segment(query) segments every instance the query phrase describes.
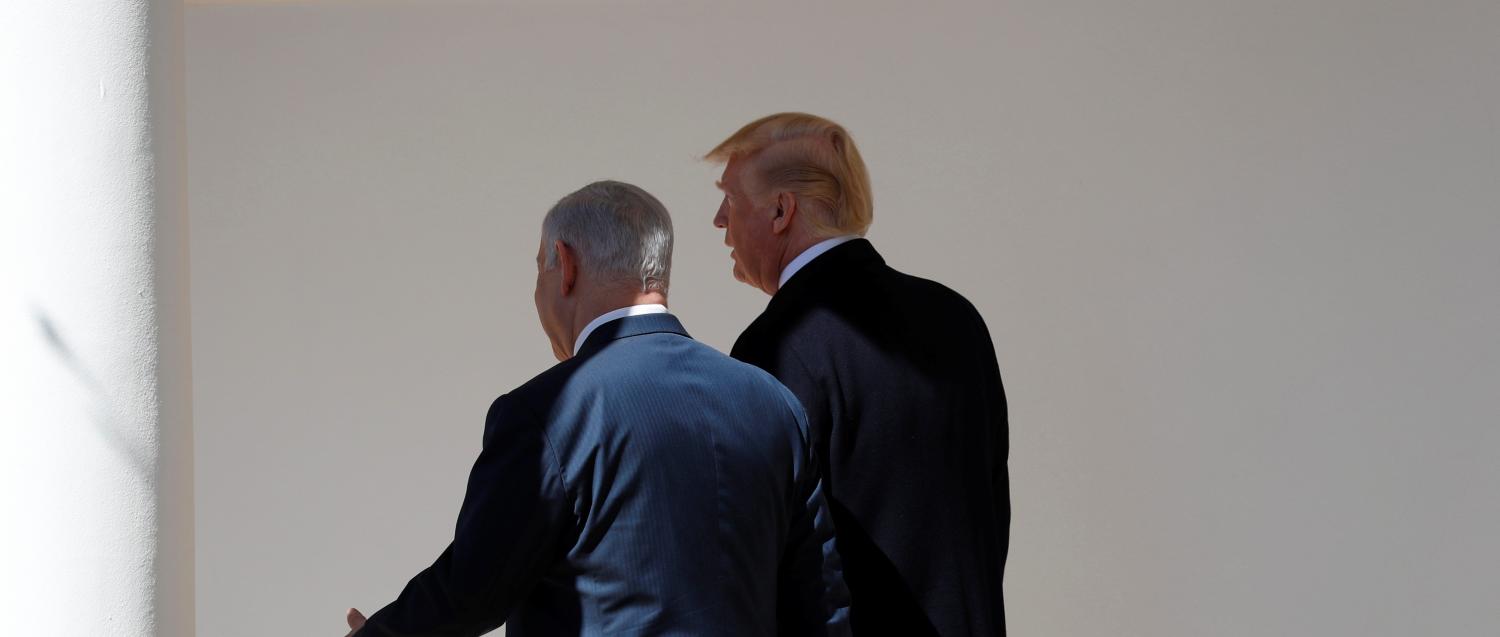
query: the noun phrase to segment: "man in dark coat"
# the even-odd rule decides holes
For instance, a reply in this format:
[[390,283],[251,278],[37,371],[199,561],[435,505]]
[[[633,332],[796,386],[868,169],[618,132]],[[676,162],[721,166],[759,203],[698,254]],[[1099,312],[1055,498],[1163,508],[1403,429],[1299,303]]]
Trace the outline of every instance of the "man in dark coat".
[[718,185],[725,195],[714,221],[732,250],[735,278],[773,296],[765,310],[740,336],[730,355],[769,371],[791,389],[807,409],[832,511],[851,602],[851,625],[856,635],[1004,635],[1002,581],[1009,536],[1008,433],[1006,403],[992,341],[982,318],[968,301],[947,287],[893,270],[863,236],[872,221],[872,196],[864,164],[848,132],[832,121],[803,113],[782,113],[751,122],[711,151],[706,158],[727,164]]

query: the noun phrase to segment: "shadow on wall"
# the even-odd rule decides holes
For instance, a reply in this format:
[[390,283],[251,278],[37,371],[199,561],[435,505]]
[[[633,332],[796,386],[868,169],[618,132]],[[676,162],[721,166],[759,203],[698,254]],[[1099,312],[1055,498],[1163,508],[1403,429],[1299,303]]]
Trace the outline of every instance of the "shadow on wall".
[[69,346],[54,322],[45,311],[33,304],[32,312],[42,337],[64,367],[68,369],[87,393],[89,403],[88,408],[96,432],[106,445],[123,459],[134,477],[145,481],[151,474],[149,450],[135,437],[128,435],[121,429],[123,422],[106,388],[86,368],[82,362]]

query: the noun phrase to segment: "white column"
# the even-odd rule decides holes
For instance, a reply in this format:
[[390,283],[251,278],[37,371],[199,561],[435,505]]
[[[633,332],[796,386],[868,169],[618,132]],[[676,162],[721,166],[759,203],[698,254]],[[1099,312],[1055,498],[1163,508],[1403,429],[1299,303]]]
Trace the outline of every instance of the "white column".
[[191,635],[193,631],[192,449],[186,206],[184,192],[182,0],[5,0],[0,3],[0,635]]

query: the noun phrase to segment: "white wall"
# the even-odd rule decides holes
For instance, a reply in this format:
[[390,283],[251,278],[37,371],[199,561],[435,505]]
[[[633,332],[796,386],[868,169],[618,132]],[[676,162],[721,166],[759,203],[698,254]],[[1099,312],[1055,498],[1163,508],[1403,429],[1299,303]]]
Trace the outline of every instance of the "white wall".
[[816,111],[848,125],[869,161],[877,195],[873,240],[896,267],[950,284],[977,303],[994,333],[1012,405],[1014,527],[1006,595],[1013,635],[1491,635],[1500,588],[1500,410],[1492,396],[1500,380],[1500,121],[1500,5],[1491,0],[1430,2],[1025,1],[901,9],[848,0],[780,10],[760,3],[711,8],[666,0],[630,3],[211,6],[190,9],[188,26],[200,635],[336,634],[346,604],[374,611],[445,545],[490,399],[553,363],[529,301],[540,216],[558,197],[595,178],[628,179],[661,196],[678,223],[672,305],[697,337],[725,350],[767,299],[733,280],[720,233],[712,229],[716,170],[693,159],[747,120],[781,109]]
[[184,125],[183,6],[180,0],[11,0],[0,4],[0,278],[0,635],[184,636],[194,631],[193,497],[188,259]]

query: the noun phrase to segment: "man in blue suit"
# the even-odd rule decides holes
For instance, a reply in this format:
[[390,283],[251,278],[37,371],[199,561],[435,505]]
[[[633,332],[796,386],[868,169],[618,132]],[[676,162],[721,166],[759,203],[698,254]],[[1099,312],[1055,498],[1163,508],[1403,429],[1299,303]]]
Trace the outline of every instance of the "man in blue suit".
[[480,635],[505,623],[509,635],[818,635],[847,633],[847,599],[805,415],[794,396],[768,374],[693,340],[666,307],[672,245],[671,220],[660,202],[638,187],[618,182],[596,182],[564,198],[546,215],[538,258],[535,306],[560,363],[493,402],[486,419],[482,450],[473,468],[452,542],[433,564],[412,578],[396,600],[367,619],[351,608],[348,623],[360,637],[396,635]]

